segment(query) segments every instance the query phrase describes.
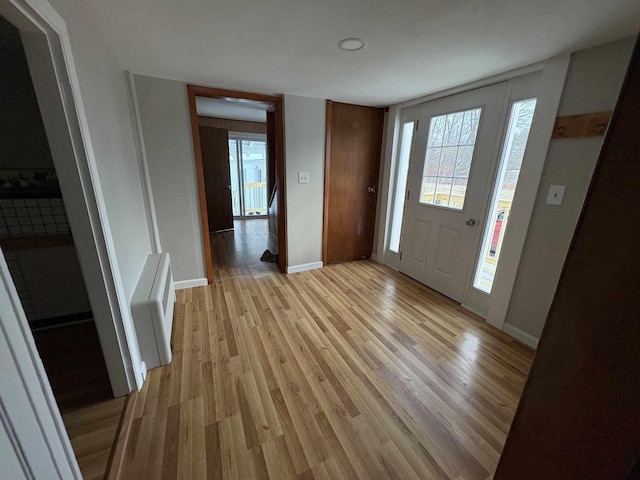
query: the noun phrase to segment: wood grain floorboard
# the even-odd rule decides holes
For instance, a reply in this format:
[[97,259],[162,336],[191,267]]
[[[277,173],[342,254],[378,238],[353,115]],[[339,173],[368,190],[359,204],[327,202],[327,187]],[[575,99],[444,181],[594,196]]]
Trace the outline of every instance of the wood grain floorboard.
[[210,235],[214,280],[226,279],[269,272],[278,272],[277,263],[263,262],[260,259],[265,250],[270,249],[271,252],[277,252],[277,241],[269,235],[267,218],[251,218],[246,220],[240,219],[234,219],[234,230],[212,233]]
[[489,479],[495,470],[534,352],[432,290],[372,261],[340,264],[292,275],[270,273],[220,280],[210,286],[178,291],[173,334],[174,360],[170,365],[153,370],[140,393],[122,478],[205,479]]
[[101,480],[105,475],[125,403],[125,397],[114,399],[94,322],[93,320],[34,331],[33,336],[59,408],[84,480]]
[[85,480],[100,480],[104,478],[110,459],[111,453],[126,400],[125,396],[78,408],[72,409],[62,412],[63,420],[67,431],[82,474]]

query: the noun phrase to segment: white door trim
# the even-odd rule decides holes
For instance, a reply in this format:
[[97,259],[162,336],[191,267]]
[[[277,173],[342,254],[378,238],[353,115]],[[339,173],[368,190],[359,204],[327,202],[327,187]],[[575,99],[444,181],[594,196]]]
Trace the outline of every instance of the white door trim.
[[156,254],[162,252],[154,200],[145,145],[136,87],[133,74],[129,71],[125,69],[124,74],[133,131],[134,142],[141,180],[142,193],[151,243],[152,251],[150,252]]
[[[3,254],[0,249],[0,356],[2,363],[2,374],[0,378],[0,424],[12,448],[0,448],[0,478],[13,478],[5,468],[9,469],[11,464],[19,464],[24,477],[30,479],[78,479],[82,478],[72,447],[27,322],[25,315]],[[15,474],[15,468],[10,472]]]
[[500,260],[496,272],[487,319],[488,323],[502,330],[504,325],[529,227],[553,129],[570,61],[570,53],[551,59],[544,63],[535,113],[510,214],[509,230],[501,247]]
[[[500,265],[511,264],[497,270],[492,295],[492,303],[486,321],[502,330],[505,319],[519,263],[527,233],[553,127],[570,59],[570,54],[566,54],[535,64],[440,92],[431,94],[390,107],[386,128],[386,147],[381,168],[381,194],[384,195],[379,216],[377,255],[382,262],[397,269],[395,262],[391,262],[388,248],[393,196],[393,180],[397,157],[397,146],[402,110],[415,105],[512,79],[538,71],[542,72],[535,119],[530,134],[524,161],[532,165],[525,171],[521,171],[521,178],[529,176],[526,182],[519,181],[514,206],[518,203],[516,214],[519,222],[512,221],[510,225],[510,240],[508,245],[503,244]],[[512,206],[511,219],[515,218]]]
[[100,182],[82,98],[71,45],[65,22],[46,0],[11,0],[0,5],[0,13],[23,29],[41,33],[46,37],[52,62],[48,67],[53,70],[57,87],[51,88],[59,93],[59,97],[51,101],[53,106],[64,111],[64,119],[70,139],[67,147],[71,161],[61,162],[54,158],[63,196],[73,201],[67,201],[67,212],[72,228],[75,244],[87,289],[114,396],[122,396],[141,387],[143,381],[139,366],[140,360],[132,324],[122,320],[130,314],[126,302]]

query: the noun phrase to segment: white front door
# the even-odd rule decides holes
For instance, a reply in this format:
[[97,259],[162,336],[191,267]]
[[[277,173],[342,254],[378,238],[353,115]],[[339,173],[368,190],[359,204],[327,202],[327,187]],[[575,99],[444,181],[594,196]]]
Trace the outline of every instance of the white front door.
[[487,188],[491,183],[502,110],[507,87],[506,82],[421,104],[408,182],[409,187],[403,226],[400,271],[461,303],[469,271],[474,259],[474,248],[478,241]]

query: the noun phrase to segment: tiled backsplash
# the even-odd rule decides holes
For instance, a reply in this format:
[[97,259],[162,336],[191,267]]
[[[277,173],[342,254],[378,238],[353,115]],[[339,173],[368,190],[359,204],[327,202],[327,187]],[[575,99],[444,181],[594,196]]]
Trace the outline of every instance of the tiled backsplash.
[[46,198],[28,199],[0,199],[0,237],[8,236],[12,237],[40,235],[52,235],[69,234],[70,230],[62,198]]

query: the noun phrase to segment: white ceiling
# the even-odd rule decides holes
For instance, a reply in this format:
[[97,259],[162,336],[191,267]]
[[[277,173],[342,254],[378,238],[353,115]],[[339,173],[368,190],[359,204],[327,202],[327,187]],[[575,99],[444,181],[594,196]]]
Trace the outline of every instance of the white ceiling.
[[[640,3],[636,0],[274,0],[194,0],[172,1],[148,0],[70,0],[86,11],[115,49],[123,68],[138,73],[209,85],[269,93],[286,93],[372,105],[388,105],[526,65],[563,53],[637,34],[640,23]],[[368,45],[358,52],[344,52],[337,48],[338,41],[346,37],[362,37]]]
[[270,106],[259,103],[244,104],[226,100],[200,97],[196,97],[196,111],[199,116],[213,117],[238,120],[266,123],[266,111]]

